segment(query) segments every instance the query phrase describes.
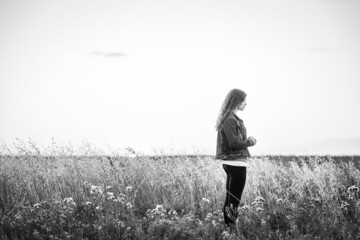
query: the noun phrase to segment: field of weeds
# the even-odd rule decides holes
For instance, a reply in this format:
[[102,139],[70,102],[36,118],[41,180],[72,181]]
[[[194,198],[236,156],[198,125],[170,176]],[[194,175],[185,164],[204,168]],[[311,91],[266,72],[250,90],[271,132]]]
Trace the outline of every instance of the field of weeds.
[[160,155],[153,157],[130,154],[126,156],[115,155],[111,156],[98,155],[93,150],[81,156],[59,150],[51,155],[45,155],[37,151],[23,149],[15,153],[3,152],[0,157],[0,235],[2,239],[179,239],[360,239],[360,169],[351,161],[334,160],[330,157],[323,158],[314,156],[306,159],[295,157],[283,161],[269,157],[253,157],[249,163],[246,185],[239,210],[240,214],[235,227],[230,229],[224,227],[221,209],[225,195],[225,175],[220,162],[216,161],[210,156],[172,156]]

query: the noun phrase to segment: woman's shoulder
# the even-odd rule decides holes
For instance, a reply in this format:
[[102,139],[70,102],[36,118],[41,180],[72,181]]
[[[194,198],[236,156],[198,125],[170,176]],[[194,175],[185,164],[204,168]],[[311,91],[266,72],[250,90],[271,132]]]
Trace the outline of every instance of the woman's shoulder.
[[234,122],[238,123],[242,123],[243,121],[237,116],[233,113],[231,114],[225,119],[224,123],[226,122],[230,123],[234,123]]
[[224,120],[223,125],[226,128],[232,128],[237,127],[237,128],[242,126],[243,125],[242,122],[237,119],[233,116],[230,116]]

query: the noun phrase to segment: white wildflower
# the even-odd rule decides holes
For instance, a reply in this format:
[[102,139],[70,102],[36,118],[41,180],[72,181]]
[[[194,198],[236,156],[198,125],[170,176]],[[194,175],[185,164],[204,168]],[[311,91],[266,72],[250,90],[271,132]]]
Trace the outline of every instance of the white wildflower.
[[177,216],[178,215],[176,210],[173,210],[172,213],[172,215]]
[[208,221],[211,219],[213,215],[211,214],[213,213],[208,213],[206,216],[205,220]]
[[118,198],[113,201],[118,202],[120,203],[123,204],[127,203],[126,202],[126,201],[125,197],[123,197],[119,196]]
[[33,205],[34,208],[38,208],[42,205],[39,203],[37,203]]
[[210,203],[210,200],[206,198],[203,198],[202,200],[202,204],[206,205]]
[[247,210],[248,210],[251,208],[247,205],[245,205],[241,207],[240,206],[239,210],[244,210],[242,211]]
[[259,212],[262,211],[263,211],[263,209],[259,207],[255,210]]
[[317,204],[321,204],[321,199],[319,198],[314,199],[312,200]]
[[93,185],[91,185],[91,188],[90,193],[93,194],[102,195],[103,193],[102,187]]
[[130,192],[133,191],[133,187],[131,186],[127,186],[126,188],[126,192]]
[[73,198],[71,197],[67,198],[66,197],[63,201],[63,202],[69,204],[67,203],[72,203],[73,202]]
[[164,205],[157,205],[155,209],[157,212],[162,212],[166,211],[164,207],[162,206]]
[[126,205],[127,209],[132,209],[133,207],[133,206],[129,201]]
[[107,192],[107,196],[108,200],[111,200],[115,198],[114,193],[112,192]]
[[228,231],[224,230],[222,233],[224,239],[225,238],[226,239],[230,237],[230,233]]
[[341,208],[342,209],[347,209],[348,206],[350,206],[350,204],[344,201],[342,201]]
[[121,228],[122,226],[122,228],[126,226],[125,225],[122,221],[118,221],[118,226],[119,224]]
[[215,228],[217,225],[215,221],[216,220],[212,220],[212,224]]
[[354,185],[354,186],[349,187],[348,189],[348,193],[352,193],[360,191],[359,190],[359,188]]
[[260,196],[256,198],[255,201],[258,202],[266,202],[266,200],[262,197]]

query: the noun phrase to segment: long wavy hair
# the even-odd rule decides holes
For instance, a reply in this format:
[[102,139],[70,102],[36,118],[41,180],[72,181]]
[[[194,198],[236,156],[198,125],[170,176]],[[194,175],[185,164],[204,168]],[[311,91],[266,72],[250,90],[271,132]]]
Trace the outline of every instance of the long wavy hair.
[[227,95],[220,109],[218,117],[216,123],[216,131],[220,130],[221,126],[226,118],[234,111],[237,106],[245,100],[246,96],[247,96],[245,92],[239,89],[232,89]]

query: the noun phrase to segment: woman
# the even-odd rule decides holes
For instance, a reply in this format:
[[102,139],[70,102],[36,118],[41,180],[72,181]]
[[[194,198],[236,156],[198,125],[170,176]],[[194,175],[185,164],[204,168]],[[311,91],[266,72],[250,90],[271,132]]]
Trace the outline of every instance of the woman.
[[236,114],[237,111],[244,111],[246,104],[246,93],[239,89],[232,89],[226,97],[220,110],[216,125],[216,130],[218,131],[217,140],[216,159],[221,159],[227,176],[226,185],[226,196],[223,209],[225,225],[228,226],[235,223],[236,219],[237,219],[238,207],[245,184],[246,178],[247,159],[251,156],[247,148],[256,144],[256,139],[252,137],[247,138],[246,129],[241,119]]

